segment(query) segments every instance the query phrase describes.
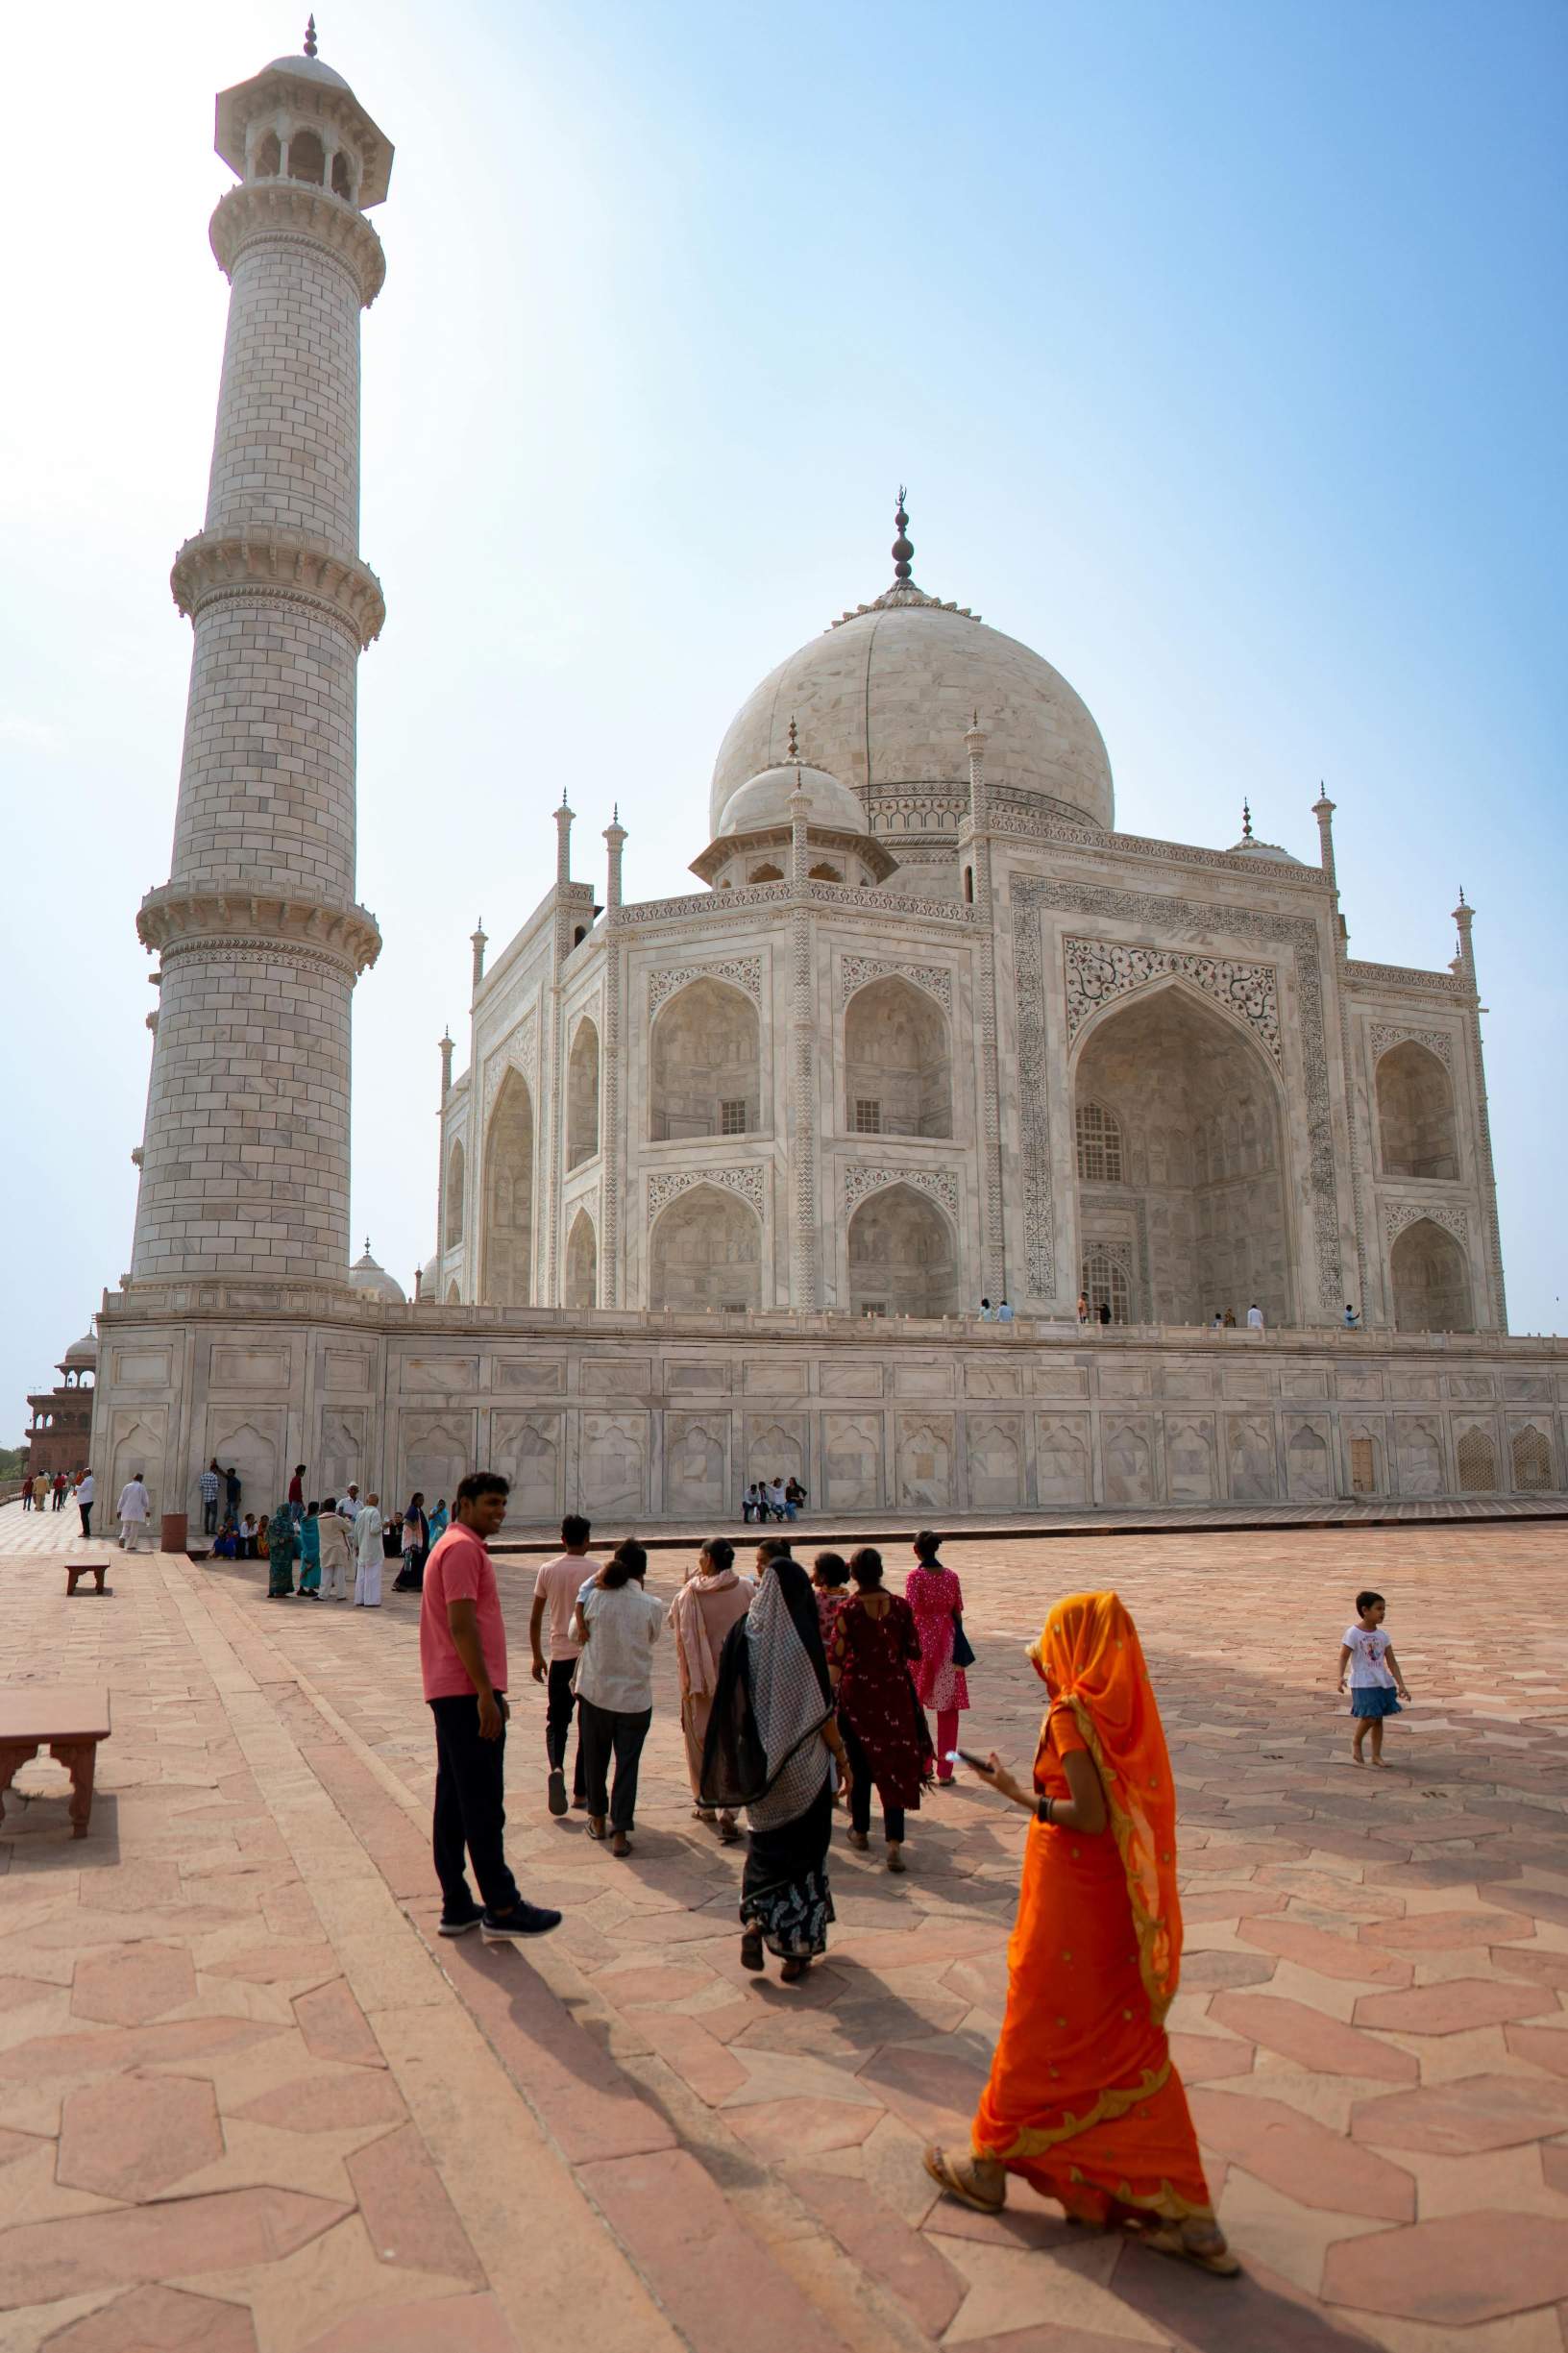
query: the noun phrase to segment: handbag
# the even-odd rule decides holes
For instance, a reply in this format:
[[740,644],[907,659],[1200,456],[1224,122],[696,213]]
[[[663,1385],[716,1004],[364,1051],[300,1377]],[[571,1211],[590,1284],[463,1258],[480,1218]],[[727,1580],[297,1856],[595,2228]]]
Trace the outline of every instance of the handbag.
[[954,1611],[953,1616],[954,1638],[951,1656],[953,1665],[961,1669],[967,1669],[975,1665],[975,1654],[965,1631],[961,1613]]

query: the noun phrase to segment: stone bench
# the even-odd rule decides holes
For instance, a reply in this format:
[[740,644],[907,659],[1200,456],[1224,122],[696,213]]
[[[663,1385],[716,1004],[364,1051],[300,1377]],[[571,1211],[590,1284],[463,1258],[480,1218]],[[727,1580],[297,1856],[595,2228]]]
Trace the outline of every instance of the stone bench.
[[0,1691],[0,1823],[4,1818],[4,1800],[17,1771],[43,1748],[70,1773],[72,1789],[68,1811],[74,1838],[86,1836],[92,1802],[97,1745],[110,1734],[109,1696],[101,1686],[26,1686]]
[[93,1590],[100,1595],[110,1591],[105,1582],[109,1563],[68,1562],[66,1566],[67,1584],[66,1589],[67,1598],[75,1594],[79,1580],[90,1576],[96,1581]]

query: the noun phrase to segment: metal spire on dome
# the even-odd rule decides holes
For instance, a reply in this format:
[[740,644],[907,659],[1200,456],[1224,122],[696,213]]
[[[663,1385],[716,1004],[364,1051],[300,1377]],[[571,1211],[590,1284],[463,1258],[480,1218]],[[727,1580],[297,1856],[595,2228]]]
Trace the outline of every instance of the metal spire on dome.
[[304,46],[304,54],[308,58],[314,60],[317,56],[317,36],[313,13],[308,16]]
[[891,551],[894,560],[895,578],[900,581],[912,580],[912,560],[914,549],[907,535],[909,517],[905,509],[907,488],[901,485],[898,490],[895,522],[897,535]]
[[1242,840],[1244,844],[1250,844],[1254,840],[1249,801],[1244,798],[1243,805],[1243,818]]
[[786,764],[799,764],[799,754],[796,718],[792,715],[789,724]]

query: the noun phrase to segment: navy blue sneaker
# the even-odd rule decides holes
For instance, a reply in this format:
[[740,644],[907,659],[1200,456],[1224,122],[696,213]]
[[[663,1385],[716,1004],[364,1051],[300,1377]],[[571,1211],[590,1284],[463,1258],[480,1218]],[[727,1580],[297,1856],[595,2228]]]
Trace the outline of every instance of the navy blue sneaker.
[[479,1905],[472,1904],[466,1911],[456,1912],[444,1908],[438,1933],[443,1937],[455,1937],[466,1933],[479,1925],[484,1915]]
[[559,1925],[563,1916],[561,1911],[535,1906],[520,1899],[508,1911],[499,1914],[486,1910],[482,1916],[481,1926],[485,1941],[518,1941],[546,1933]]

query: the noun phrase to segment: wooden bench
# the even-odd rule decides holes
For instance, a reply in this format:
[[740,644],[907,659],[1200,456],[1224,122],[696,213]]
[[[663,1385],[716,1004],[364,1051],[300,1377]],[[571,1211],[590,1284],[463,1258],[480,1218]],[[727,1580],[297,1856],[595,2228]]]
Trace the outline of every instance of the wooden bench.
[[22,1686],[0,1690],[0,1821],[4,1820],[4,1800],[17,1771],[43,1748],[69,1772],[72,1787],[68,1810],[74,1838],[86,1837],[91,1811],[97,1745],[111,1731],[108,1692],[99,1686]]
[[75,1593],[79,1580],[91,1575],[96,1581],[94,1590],[100,1595],[110,1590],[105,1582],[109,1563],[68,1562],[66,1566],[67,1583],[66,1588],[67,1598]]

